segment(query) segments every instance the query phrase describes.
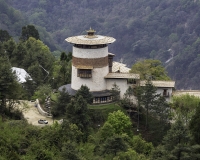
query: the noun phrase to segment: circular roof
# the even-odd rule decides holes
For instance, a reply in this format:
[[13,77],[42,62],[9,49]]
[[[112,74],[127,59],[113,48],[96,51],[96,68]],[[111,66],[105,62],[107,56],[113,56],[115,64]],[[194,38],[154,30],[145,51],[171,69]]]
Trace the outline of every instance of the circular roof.
[[66,39],[65,40],[70,43],[76,44],[91,45],[105,44],[109,44],[114,42],[116,40],[112,37],[110,37],[98,35],[93,34],[96,32],[95,30],[90,28],[87,32],[88,33],[87,35],[83,35],[71,37],[69,37]]
[[91,38],[87,35],[81,35],[79,36],[69,37],[66,39],[65,40],[70,43],[77,44],[92,45],[105,44],[109,44],[115,42],[115,39],[112,37],[103,36],[99,35],[96,35]]

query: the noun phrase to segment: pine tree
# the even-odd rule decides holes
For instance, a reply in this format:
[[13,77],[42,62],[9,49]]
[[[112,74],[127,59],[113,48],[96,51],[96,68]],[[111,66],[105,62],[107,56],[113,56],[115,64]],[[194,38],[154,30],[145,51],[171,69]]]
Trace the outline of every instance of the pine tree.
[[157,94],[156,93],[156,87],[152,85],[151,81],[149,80],[148,79],[145,85],[142,89],[143,89],[143,93],[141,97],[142,104],[143,104],[146,110],[146,121],[145,128],[147,131],[148,127],[148,122],[149,114],[149,110],[153,108],[156,103],[156,99],[160,96]]
[[13,100],[17,99],[20,95],[21,88],[19,83],[17,81],[16,77],[12,72],[11,65],[8,58],[3,50],[2,46],[0,44],[0,109],[1,107],[0,112],[1,115],[5,113],[4,112],[6,108],[6,99],[13,99]]
[[196,143],[199,144],[200,144],[200,122],[199,124],[200,120],[200,103],[196,109],[196,112],[193,116],[189,124],[189,127]]
[[87,104],[86,100],[80,95],[77,97],[76,95],[75,99],[73,99],[72,98],[71,103],[68,104],[66,108],[66,119],[69,120],[70,123],[76,124],[81,131],[82,132],[84,133],[83,140],[85,141],[87,138],[89,131],[89,119],[90,119],[88,111]]
[[81,87],[77,92],[75,96],[77,98],[81,95],[82,96],[84,100],[86,100],[87,103],[91,104],[93,99],[93,97],[91,93],[90,94],[90,90],[86,85],[82,85]]

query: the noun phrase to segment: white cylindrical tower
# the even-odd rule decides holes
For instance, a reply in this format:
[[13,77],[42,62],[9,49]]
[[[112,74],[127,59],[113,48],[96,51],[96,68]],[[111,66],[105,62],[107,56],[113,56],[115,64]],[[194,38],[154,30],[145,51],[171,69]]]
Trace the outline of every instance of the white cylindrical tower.
[[90,87],[90,91],[101,91],[106,90],[106,83],[104,78],[109,72],[109,63],[108,44],[112,44],[115,40],[114,38],[105,36],[97,35],[93,34],[96,32],[94,30],[90,28],[91,29],[87,31],[88,35],[83,35],[71,37],[67,38],[66,41],[73,44],[72,59],[72,71],[71,88],[75,90],[76,90],[80,89],[81,85],[86,85],[89,89]]

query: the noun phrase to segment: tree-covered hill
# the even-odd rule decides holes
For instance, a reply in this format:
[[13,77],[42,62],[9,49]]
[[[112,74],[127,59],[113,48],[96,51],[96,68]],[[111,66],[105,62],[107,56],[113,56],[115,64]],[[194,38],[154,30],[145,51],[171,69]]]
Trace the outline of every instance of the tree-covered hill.
[[[0,0],[0,28],[1,30],[5,30],[17,41],[19,40],[20,34],[22,30],[22,27],[26,25],[31,23],[28,19],[24,14],[23,12],[12,7],[4,0]],[[40,34],[41,40],[47,45],[52,49],[50,50],[55,50],[60,47],[56,46],[55,47],[55,43],[50,34],[46,31],[44,27],[40,26],[36,26]]]
[[4,0],[0,0],[0,29],[5,30],[7,30],[12,36],[16,36],[17,34],[21,32],[21,28],[26,22],[24,17],[21,13],[20,11],[16,10],[13,8],[7,5],[7,4]]
[[64,41],[64,39],[70,36],[82,34],[90,27],[94,28],[97,32],[99,34],[111,36],[118,40],[110,47],[110,52],[116,53],[116,60],[122,59],[130,66],[139,59],[148,58],[152,58],[161,60],[165,66],[171,78],[176,81],[176,87],[180,89],[200,89],[200,84],[198,84],[198,79],[200,78],[199,61],[200,63],[198,44],[199,44],[200,26],[200,14],[199,10],[200,4],[199,0],[190,1],[186,0],[131,0],[127,0],[123,1],[119,0],[112,0],[108,1],[102,0],[86,0],[78,1],[62,0],[58,1],[52,0],[8,0],[7,3],[20,11],[25,15],[29,22],[35,25],[43,27],[53,38],[58,46],[65,50],[71,51],[71,46]]

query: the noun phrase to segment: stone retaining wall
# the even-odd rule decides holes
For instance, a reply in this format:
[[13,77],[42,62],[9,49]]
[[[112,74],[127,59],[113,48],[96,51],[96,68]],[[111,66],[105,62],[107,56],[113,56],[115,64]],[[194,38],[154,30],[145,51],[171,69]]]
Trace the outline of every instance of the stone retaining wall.
[[36,99],[36,106],[38,110],[39,113],[44,116],[48,116],[48,113],[42,109],[39,103],[39,101],[40,100]]

